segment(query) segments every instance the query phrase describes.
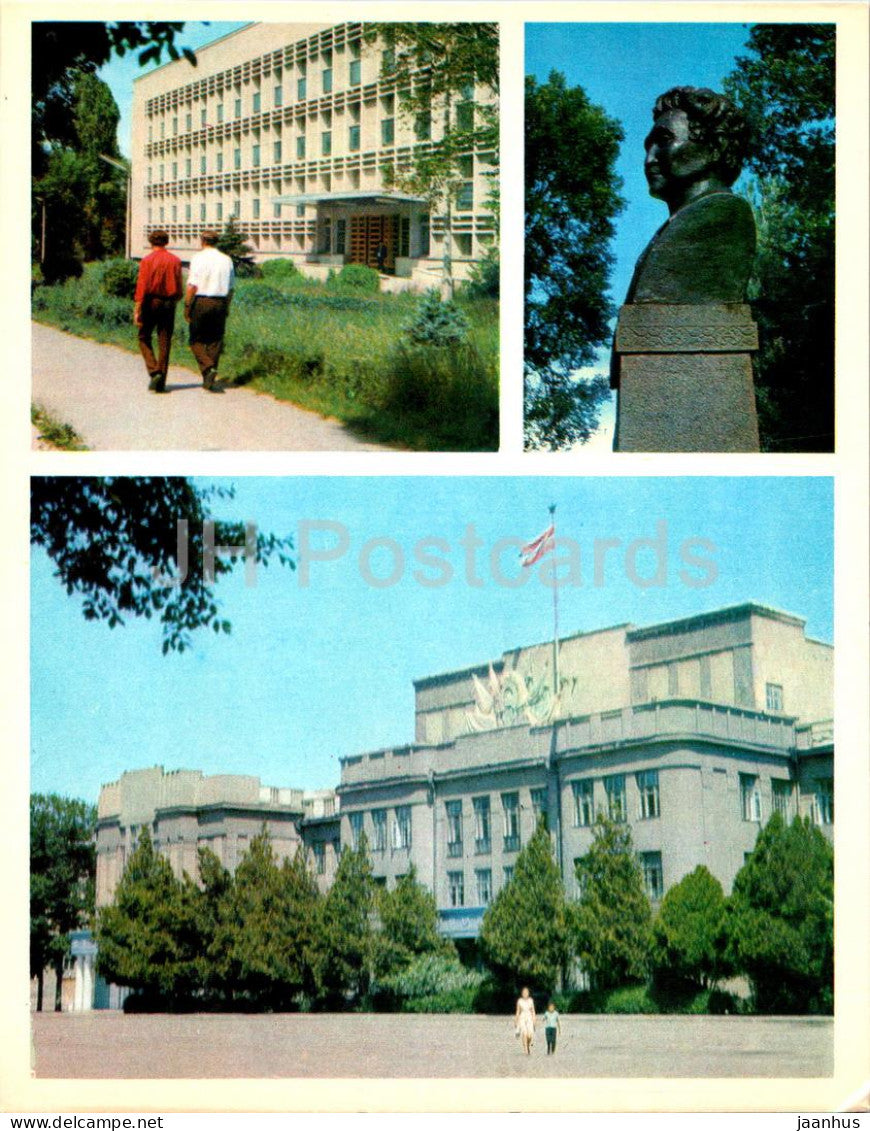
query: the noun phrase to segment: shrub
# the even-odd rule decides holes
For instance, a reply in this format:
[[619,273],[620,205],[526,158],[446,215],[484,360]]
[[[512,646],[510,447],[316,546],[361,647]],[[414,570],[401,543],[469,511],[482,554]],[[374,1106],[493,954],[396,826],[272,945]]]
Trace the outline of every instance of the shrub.
[[380,280],[377,270],[361,264],[347,264],[341,268],[337,274],[330,271],[326,283],[328,289],[347,290],[354,292],[366,292],[377,293],[380,288]]
[[419,346],[434,348],[443,348],[454,347],[465,342],[468,336],[468,321],[460,309],[451,301],[442,301],[436,289],[430,289],[423,297],[413,317],[403,328],[413,343]]
[[424,954],[414,959],[403,969],[382,979],[379,984],[377,997],[380,1008],[397,1008],[402,1011],[423,1013],[456,1012],[472,1012],[475,1008],[476,993],[484,980],[484,975],[464,967],[455,955]]
[[48,255],[42,265],[42,272],[44,280],[47,285],[53,285],[71,278],[76,279],[81,277],[84,269],[81,260],[71,253],[62,252]]
[[133,300],[137,281],[139,266],[134,260],[120,259],[107,260],[103,265],[100,274],[100,289],[108,296]]
[[708,985],[726,972],[724,959],[726,907],[721,883],[702,864],[667,891],[653,925],[653,961],[659,978],[681,979],[696,986]]
[[300,278],[301,274],[293,261],[285,257],[264,262],[260,268],[262,278],[271,283],[280,283]]

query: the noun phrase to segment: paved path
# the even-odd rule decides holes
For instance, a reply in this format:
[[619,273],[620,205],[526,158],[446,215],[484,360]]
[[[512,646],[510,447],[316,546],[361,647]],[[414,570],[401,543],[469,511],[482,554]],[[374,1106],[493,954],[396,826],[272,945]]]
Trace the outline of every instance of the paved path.
[[829,1019],[662,1016],[562,1016],[563,1029],[556,1055],[548,1059],[540,1033],[529,1057],[523,1056],[510,1019],[482,1016],[330,1014],[224,1015],[128,1015],[109,1011],[85,1014],[33,1014],[37,1077],[44,1078],[182,1078],[405,1077],[409,1078],[492,1077],[745,1077],[770,1078],[825,1077],[833,1073],[833,1024]]
[[[170,365],[167,385],[171,394],[160,396],[148,392],[145,369],[140,356],[114,346],[80,338],[35,322],[32,327],[32,399],[59,423],[70,425],[90,450],[216,450],[325,451],[388,450],[379,445],[359,440],[340,423],[244,388],[229,389],[222,397],[205,393],[194,371]],[[173,342],[174,349],[187,347],[182,340]]]

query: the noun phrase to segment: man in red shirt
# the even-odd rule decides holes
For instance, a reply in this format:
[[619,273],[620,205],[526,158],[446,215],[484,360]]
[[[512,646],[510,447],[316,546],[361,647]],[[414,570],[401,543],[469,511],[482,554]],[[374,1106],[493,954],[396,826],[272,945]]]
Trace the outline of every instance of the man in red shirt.
[[[133,320],[138,329],[138,341],[149,375],[149,390],[158,393],[166,392],[166,381],[176,306],[182,295],[182,265],[180,259],[165,249],[169,239],[168,232],[156,229],[149,234],[149,241],[153,249],[140,263],[135,295]],[[156,329],[159,359],[155,358],[152,348],[152,335]]]

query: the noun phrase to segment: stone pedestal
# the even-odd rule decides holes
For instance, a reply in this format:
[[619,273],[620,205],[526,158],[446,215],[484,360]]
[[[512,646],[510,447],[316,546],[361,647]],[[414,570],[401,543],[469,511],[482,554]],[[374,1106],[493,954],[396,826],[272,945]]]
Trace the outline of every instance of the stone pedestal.
[[758,452],[759,440],[750,354],[758,348],[757,329],[748,306],[735,303],[680,305],[641,303],[621,307],[614,343],[612,383],[618,390],[617,426],[613,449],[617,451],[648,452]]

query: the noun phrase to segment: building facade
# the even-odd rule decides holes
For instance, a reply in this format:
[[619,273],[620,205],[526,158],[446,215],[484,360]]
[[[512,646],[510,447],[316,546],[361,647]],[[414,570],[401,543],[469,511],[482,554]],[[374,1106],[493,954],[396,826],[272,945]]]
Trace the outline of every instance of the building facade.
[[[494,153],[470,152],[460,159],[461,182],[451,200],[450,235],[446,234],[444,200],[432,208],[424,198],[392,189],[392,174],[407,169],[413,155],[430,151],[445,134],[442,108],[412,119],[403,109],[383,44],[367,41],[363,24],[251,24],[198,50],[196,68],[184,59],[169,63],[135,80],[132,118],[131,245],[134,257],[148,251],[147,233],[158,226],[169,231],[171,247],[185,259],[198,249],[203,227],[222,228],[232,215],[258,259],[292,258],[302,270],[317,275],[350,262],[375,266],[379,244],[386,245],[385,270],[427,287],[439,283],[445,239],[449,239],[456,279],[465,277],[495,239],[495,221],[488,203],[495,173]],[[450,111],[450,122],[466,129],[492,95],[482,88],[469,86]]]

